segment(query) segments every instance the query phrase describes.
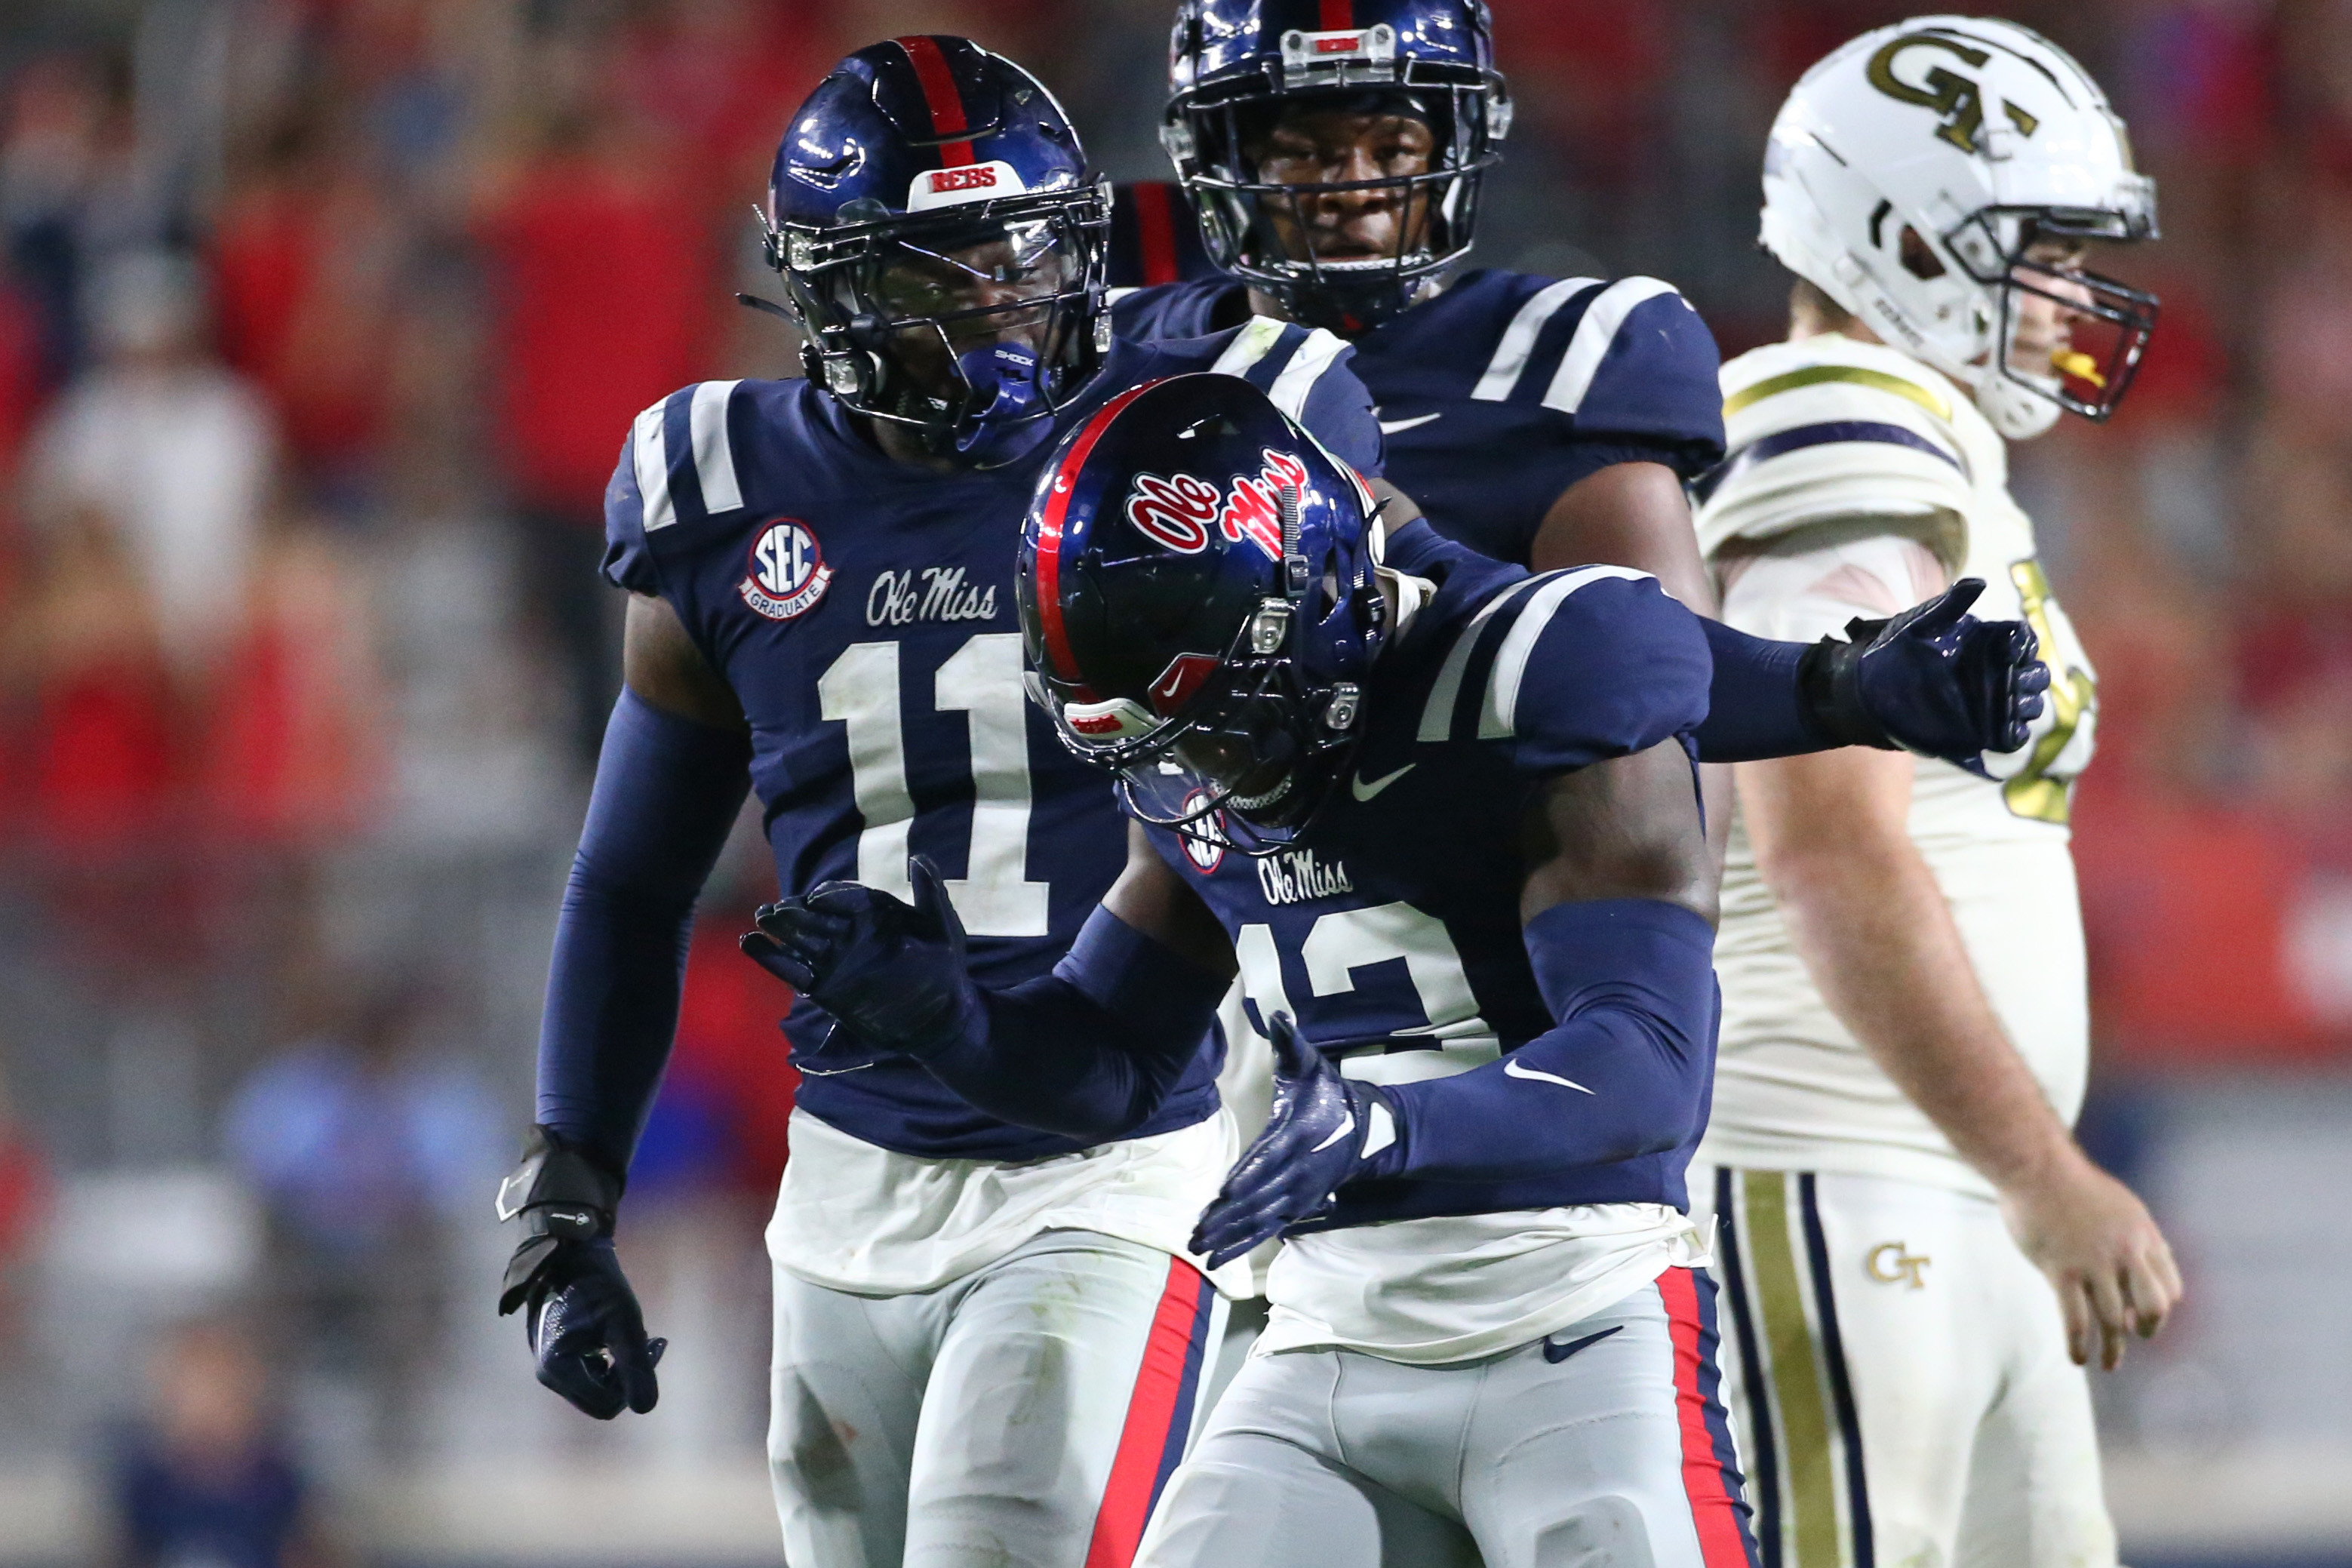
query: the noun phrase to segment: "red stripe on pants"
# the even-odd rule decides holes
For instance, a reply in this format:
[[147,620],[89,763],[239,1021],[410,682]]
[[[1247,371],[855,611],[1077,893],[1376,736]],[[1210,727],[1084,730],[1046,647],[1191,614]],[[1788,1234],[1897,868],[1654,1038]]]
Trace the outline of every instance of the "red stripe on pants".
[[1682,1439],[1684,1480],[1706,1568],[1750,1568],[1750,1559],[1740,1532],[1738,1510],[1725,1484],[1722,1463],[1706,1419],[1706,1397],[1700,1386],[1702,1327],[1696,1292],[1689,1268],[1670,1267],[1655,1281],[1667,1311],[1674,1347],[1677,1415]]
[[1085,1568],[1129,1568],[1147,1521],[1169,1443],[1182,1439],[1170,1428],[1181,1397],[1193,1339],[1206,1309],[1201,1274],[1185,1260],[1171,1258],[1167,1282],[1158,1307],[1131,1395],[1128,1414],[1086,1558]]

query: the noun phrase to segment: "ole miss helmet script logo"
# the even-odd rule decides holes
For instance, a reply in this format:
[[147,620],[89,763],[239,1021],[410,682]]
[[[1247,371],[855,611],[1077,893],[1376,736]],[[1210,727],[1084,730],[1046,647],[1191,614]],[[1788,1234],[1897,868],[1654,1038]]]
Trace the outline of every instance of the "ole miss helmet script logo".
[[784,622],[814,607],[824,596],[834,574],[823,562],[821,549],[813,532],[800,521],[778,518],[762,528],[750,552],[750,574],[738,586],[738,593],[751,608],[766,618]]

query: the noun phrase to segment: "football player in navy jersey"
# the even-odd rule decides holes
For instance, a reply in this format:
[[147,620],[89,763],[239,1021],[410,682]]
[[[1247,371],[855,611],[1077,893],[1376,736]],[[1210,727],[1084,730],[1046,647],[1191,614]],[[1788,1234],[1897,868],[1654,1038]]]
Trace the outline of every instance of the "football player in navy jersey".
[[1181,0],[1171,42],[1171,90],[1161,132],[1214,271],[1192,268],[1190,235],[1147,246],[1163,226],[1142,223],[1160,193],[1141,189],[1125,199],[1138,268],[1115,282],[1184,271],[1187,280],[1117,295],[1114,314],[1122,333],[1184,338],[1260,313],[1326,328],[1349,340],[1387,433],[1390,473],[1440,531],[1493,557],[1542,569],[1606,560],[1654,572],[1675,596],[1705,614],[1714,604],[1681,488],[1723,455],[1717,352],[1705,323],[1670,284],[1650,278],[1559,279],[1487,268],[1451,273],[1471,252],[1484,174],[1497,162],[1513,116],[1484,0]]
[[[904,37],[843,60],[793,119],[772,177],[768,246],[805,335],[806,380],[706,383],[674,394],[638,416],[607,496],[607,577],[629,592],[625,674],[559,927],[541,1045],[538,1128],[500,1202],[525,1237],[506,1279],[504,1307],[523,1310],[541,1381],[595,1416],[652,1407],[656,1355],[610,1240],[630,1157],[670,1046],[691,907],[748,790],[755,790],[784,890],[849,878],[907,893],[909,851],[938,864],[969,934],[972,972],[1004,985],[1047,973],[1119,871],[1123,831],[1113,794],[1024,699],[1013,570],[1025,502],[1057,435],[1150,380],[1209,369],[1254,379],[1359,472],[1378,474],[1380,434],[1338,339],[1274,321],[1157,347],[1111,340],[1101,296],[1108,201],[1053,97],[1022,68],[956,37]],[[789,1559],[808,1566],[1125,1563],[1192,1426],[1202,1347],[1214,1337],[1219,1300],[1187,1239],[1239,1146],[1216,1098],[1205,1022],[1191,1026],[1190,1064],[1150,1113],[1106,1138],[1042,1132],[976,1110],[905,1056],[810,1053],[830,1026],[803,998],[784,1026],[803,1069],[790,1164],[769,1237],[776,1291],[771,1461]]]
[[1121,395],[1070,435],[1038,488],[1023,541],[1018,593],[1034,694],[1070,752],[1115,774],[1131,826],[1127,868],[1055,970],[1010,987],[980,980],[941,874],[917,858],[910,899],[841,883],[769,907],[746,945],[841,1021],[818,1057],[899,1052],[1006,1120],[1089,1140],[1150,1127],[1192,1080],[1200,1036],[1234,973],[1281,1058],[1273,1117],[1202,1217],[1194,1243],[1215,1265],[1286,1232],[1271,1279],[1272,1322],[1174,1477],[1137,1557],[1160,1568],[1522,1564],[1558,1560],[1644,1568],[1753,1568],[1748,1514],[1716,1385],[1714,1299],[1683,1175],[1705,1124],[1718,1004],[1711,968],[1717,877],[1705,840],[1693,739],[1708,709],[1712,660],[1697,619],[1647,574],[1612,565],[1534,574],[1454,546],[1366,485],[1259,392],[1224,376],[1182,375]]
[[[1102,297],[1108,205],[1059,107],[1026,72],[960,39],[910,37],[850,56],[796,113],[770,188],[768,247],[804,335],[804,381],[706,383],[671,395],[635,420],[608,495],[606,576],[630,592],[625,673],[559,927],[541,1045],[538,1128],[500,1202],[522,1231],[502,1301],[523,1312],[542,1381],[595,1416],[651,1408],[659,1342],[650,1340],[610,1240],[630,1157],[670,1045],[691,904],[748,790],[753,790],[787,894],[848,879],[911,899],[910,853],[941,868],[923,887],[955,906],[972,973],[1008,987],[1048,974],[1119,872],[1122,830],[1114,795],[1025,703],[1012,574],[1023,510],[1055,440],[1158,379],[1206,371],[1251,382],[1381,496],[1381,434],[1344,342],[1271,317],[1155,345],[1112,337]],[[1238,1142],[1215,1097],[1213,1033],[1184,1015],[1183,1066],[1140,1119],[1076,1134],[1010,1120],[908,1056],[834,1041],[827,1010],[803,997],[785,1025],[804,1079],[769,1248],[776,1268],[772,1462],[789,1554],[810,1564],[1125,1562],[1193,1422],[1201,1359],[1222,1310],[1188,1238]],[[1809,748],[1857,726],[1919,724],[1963,754],[2011,742],[2031,645],[1963,616],[1953,602],[1821,653],[1766,643],[1781,679],[1768,698],[1717,703],[1707,726],[1757,722]],[[1264,538],[1275,503],[1263,487],[1211,521]]]
[[[1716,615],[1716,588],[1701,560],[1684,487],[1724,457],[1717,350],[1705,323],[1671,284],[1647,278],[1559,279],[1486,268],[1456,272],[1472,249],[1485,173],[1499,160],[1513,114],[1484,0],[1182,0],[1175,17],[1163,134],[1186,204],[1174,207],[1166,184],[1122,186],[1114,211],[1113,314],[1121,333],[1182,338],[1260,315],[1318,325],[1348,340],[1381,416],[1387,475],[1444,535],[1496,559],[1543,570],[1597,562],[1643,569],[1696,612]],[[1703,760],[1726,763],[1812,748],[1781,700],[1789,647],[1761,644],[1710,619],[1703,626],[1716,656],[1715,703],[1700,742]],[[1226,1013],[1237,1050],[1223,1087],[1247,1111],[1264,1100],[1265,1045]],[[1711,834],[1720,857],[1732,815],[1727,769],[1704,770]],[[1841,731],[1838,741],[1916,748],[1923,736]]]

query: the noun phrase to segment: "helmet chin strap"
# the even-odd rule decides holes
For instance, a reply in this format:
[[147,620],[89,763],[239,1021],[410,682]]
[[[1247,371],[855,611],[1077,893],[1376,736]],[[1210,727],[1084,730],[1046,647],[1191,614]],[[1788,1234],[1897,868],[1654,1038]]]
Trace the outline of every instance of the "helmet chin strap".
[[971,388],[966,413],[957,423],[952,445],[957,455],[976,467],[988,468],[1013,462],[1031,452],[1052,435],[1054,427],[1040,384],[1041,368],[1036,353],[1024,344],[1000,342],[971,349],[958,357],[957,367]]

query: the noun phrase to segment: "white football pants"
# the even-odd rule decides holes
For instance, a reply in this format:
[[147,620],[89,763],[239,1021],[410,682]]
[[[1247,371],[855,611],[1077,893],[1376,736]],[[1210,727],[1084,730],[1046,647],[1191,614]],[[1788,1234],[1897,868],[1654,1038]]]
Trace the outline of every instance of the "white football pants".
[[2086,1376],[2068,1357],[2061,1312],[2052,1287],[2014,1244],[1992,1200],[1885,1176],[1692,1167],[1693,1215],[1712,1236],[1723,1303],[1723,1385],[1756,1513],[1756,1531],[1769,1568],[1874,1568],[1918,1563],[1972,1568],[2114,1568],[2118,1549],[2105,1506]]
[[1191,1264],[1139,1244],[1080,1230],[1047,1230],[988,1267],[930,1291],[872,1298],[817,1286],[776,1270],[769,1460],[790,1568],[1127,1568],[1152,1507],[1195,1426],[1202,1369],[1221,1337],[1225,1304]]
[[1176,1471],[1136,1561],[1139,1568],[1754,1568],[1723,1409],[1715,1398],[1713,1287],[1703,1271],[1673,1268],[1618,1303],[1545,1340],[1481,1360],[1412,1366],[1348,1350],[1288,1351],[1253,1357],[1218,1403],[1194,1452]]

